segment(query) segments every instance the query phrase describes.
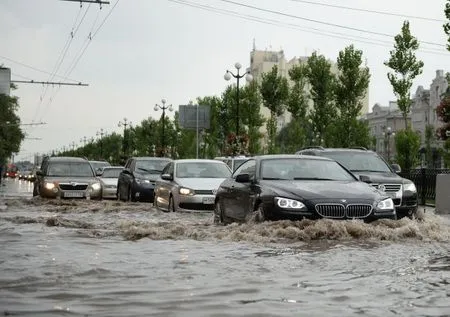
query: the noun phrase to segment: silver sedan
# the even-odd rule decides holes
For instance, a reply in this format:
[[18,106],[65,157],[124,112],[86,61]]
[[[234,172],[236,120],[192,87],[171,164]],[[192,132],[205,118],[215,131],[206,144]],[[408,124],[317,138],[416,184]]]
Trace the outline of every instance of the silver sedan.
[[216,160],[198,159],[185,159],[181,160],[176,160],[167,165],[160,176],[155,185],[154,203],[155,207],[174,212],[179,211],[212,211],[214,208],[215,195],[221,183],[232,174],[231,170],[224,162]]

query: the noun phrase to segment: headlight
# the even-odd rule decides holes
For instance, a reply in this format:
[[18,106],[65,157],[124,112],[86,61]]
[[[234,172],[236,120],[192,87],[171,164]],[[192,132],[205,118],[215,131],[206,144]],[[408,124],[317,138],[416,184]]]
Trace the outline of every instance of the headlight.
[[150,183],[150,181],[146,179],[141,179],[137,178],[135,179],[136,183],[141,184],[146,183]]
[[95,184],[91,184],[91,188],[94,190],[100,190],[101,188],[101,184],[99,183],[93,183]]
[[406,191],[417,192],[417,190],[415,184],[411,182],[412,183],[407,183],[403,185],[403,191]]
[[392,199],[390,198],[383,200],[378,203],[377,208],[383,210],[390,210],[394,209],[394,204]]
[[297,210],[302,209],[306,209],[306,207],[302,202],[295,200],[279,197],[275,197],[275,203],[276,203],[278,207],[285,209],[295,209]]
[[54,188],[55,188],[55,184],[53,183],[45,183],[45,185],[44,185],[46,189],[51,190]]
[[184,195],[195,195],[195,191],[191,189],[182,187],[179,190],[179,194]]

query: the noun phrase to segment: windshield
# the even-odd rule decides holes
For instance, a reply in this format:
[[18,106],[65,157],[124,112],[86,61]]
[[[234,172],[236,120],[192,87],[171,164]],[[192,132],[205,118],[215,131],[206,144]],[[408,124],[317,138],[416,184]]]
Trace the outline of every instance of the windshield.
[[94,175],[93,171],[90,164],[86,162],[86,163],[57,162],[59,163],[53,163],[49,164],[47,176],[68,177],[66,176],[73,177],[93,177]]
[[92,166],[94,170],[101,169],[103,167],[109,166],[111,165],[107,162],[90,162],[90,163]]
[[170,161],[171,160],[139,160],[137,161],[136,162],[136,171],[142,173],[156,174],[160,174],[164,168]]
[[176,166],[176,177],[179,178],[227,178],[231,176],[231,172],[229,168],[225,164],[218,162],[187,162],[185,163],[178,163]]
[[122,170],[122,168],[104,168],[103,172],[101,177],[104,178],[118,178],[120,173]]
[[233,171],[234,171],[243,163],[249,159],[245,158],[243,159],[234,159],[233,162],[234,160],[234,164]]
[[389,166],[377,155],[373,153],[366,153],[344,152],[331,152],[329,153],[324,153],[324,156],[328,157],[335,160],[344,166],[349,170],[353,172],[362,172],[366,171],[373,172],[391,172]]
[[344,181],[353,181],[356,179],[338,164],[333,161],[327,161],[312,159],[288,158],[283,159],[269,159],[261,161],[261,178],[268,180],[321,180]]

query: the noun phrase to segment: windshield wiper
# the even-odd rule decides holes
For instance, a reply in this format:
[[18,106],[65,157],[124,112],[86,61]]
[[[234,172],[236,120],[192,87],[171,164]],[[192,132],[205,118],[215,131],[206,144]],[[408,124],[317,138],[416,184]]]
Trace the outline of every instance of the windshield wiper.
[[150,173],[151,172],[156,172],[161,173],[161,170],[153,169],[137,168],[139,170]]
[[367,170],[349,170],[352,172],[378,172],[382,173],[387,172],[389,171],[375,170],[371,170],[365,169]]
[[334,179],[325,178],[313,177],[295,177],[292,179],[297,180],[320,180],[329,181],[333,181]]
[[289,179],[274,177],[264,177],[261,179],[266,180],[287,180]]

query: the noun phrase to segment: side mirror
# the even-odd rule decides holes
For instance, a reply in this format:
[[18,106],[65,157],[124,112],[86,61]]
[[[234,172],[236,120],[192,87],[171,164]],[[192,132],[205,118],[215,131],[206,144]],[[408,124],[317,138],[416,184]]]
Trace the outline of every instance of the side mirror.
[[371,183],[371,180],[369,176],[365,175],[360,175],[359,178],[360,181],[363,182],[367,183]]
[[250,182],[250,175],[248,174],[240,174],[236,176],[235,181],[239,183],[246,183]]
[[169,181],[172,181],[173,180],[173,176],[170,174],[162,174],[161,177],[161,179]]
[[96,176],[101,176],[103,173],[103,171],[101,170],[97,170],[96,172]]
[[43,174],[41,170],[38,170],[34,173],[38,176],[42,176]]
[[391,167],[395,173],[401,173],[401,168],[399,164],[392,164]]
[[122,174],[123,173],[127,175],[131,175],[132,174],[130,170],[131,169],[126,168],[122,170]]

